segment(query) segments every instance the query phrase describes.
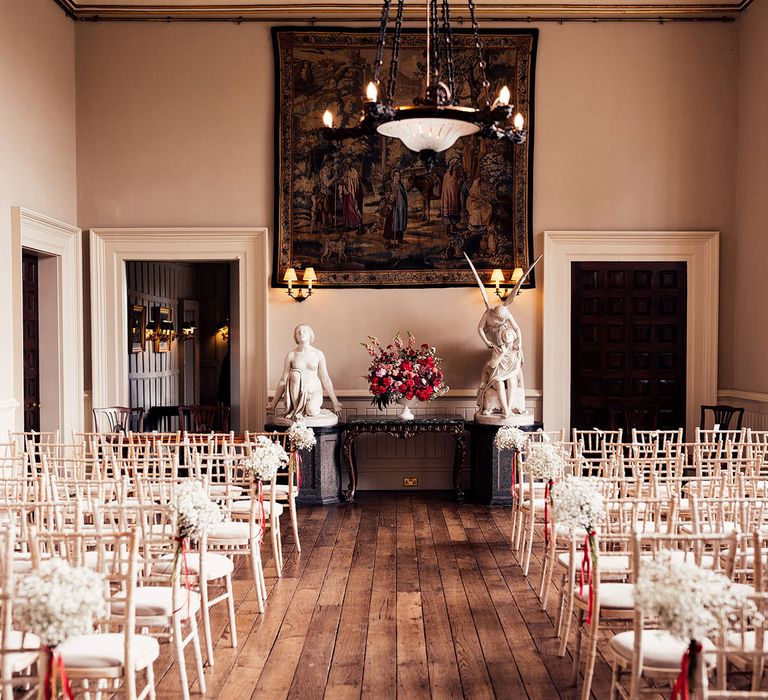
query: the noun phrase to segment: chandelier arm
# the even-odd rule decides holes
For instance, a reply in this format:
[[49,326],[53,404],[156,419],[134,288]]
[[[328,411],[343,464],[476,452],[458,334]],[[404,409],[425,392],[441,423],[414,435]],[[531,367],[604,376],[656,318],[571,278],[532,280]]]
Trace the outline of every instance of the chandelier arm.
[[487,78],[486,69],[486,62],[484,58],[483,47],[480,37],[479,26],[476,17],[475,0],[468,0],[468,4],[476,48],[478,55],[478,65],[480,69],[480,75],[482,83],[482,88],[485,93],[485,102],[486,106],[490,106],[490,94],[489,90],[490,84]]
[[446,75],[448,88],[450,92],[450,104],[456,104],[455,89],[454,62],[452,36],[452,31],[450,21],[450,5],[449,0],[443,0],[442,5],[443,35],[444,35],[445,49]]
[[392,53],[390,64],[390,72],[388,90],[388,102],[390,105],[394,102],[397,84],[397,78],[402,26],[404,0],[398,0],[398,6],[396,16]]
[[383,59],[386,40],[387,27],[389,20],[389,16],[391,0],[383,0],[382,13],[381,13],[379,37],[376,54],[373,82],[378,86],[380,83],[380,72],[383,65]]

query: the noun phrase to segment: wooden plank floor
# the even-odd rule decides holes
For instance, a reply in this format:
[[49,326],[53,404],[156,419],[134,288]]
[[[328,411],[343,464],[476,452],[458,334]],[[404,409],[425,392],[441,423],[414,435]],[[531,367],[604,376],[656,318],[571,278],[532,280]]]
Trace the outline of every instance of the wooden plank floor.
[[[510,510],[454,502],[450,493],[360,492],[357,503],[299,509],[301,553],[296,552],[289,526],[283,534],[285,564],[283,576],[277,580],[269,544],[263,548],[269,594],[265,615],[259,615],[248,563],[243,561],[237,569],[235,587],[239,647],[232,649],[223,605],[214,609],[215,667],[206,669],[207,697],[234,698],[419,698],[577,698],[580,694],[569,684],[571,657],[558,658],[553,622],[557,593],[550,599],[550,615],[542,611],[532,585],[538,584],[540,561],[532,561],[530,581],[526,580],[509,545]],[[179,698],[179,679],[168,643],[156,665],[159,699]],[[592,697],[607,698],[611,673],[602,655],[597,660]],[[196,677],[191,663],[187,663],[191,680]],[[196,679],[191,690],[200,697]]]

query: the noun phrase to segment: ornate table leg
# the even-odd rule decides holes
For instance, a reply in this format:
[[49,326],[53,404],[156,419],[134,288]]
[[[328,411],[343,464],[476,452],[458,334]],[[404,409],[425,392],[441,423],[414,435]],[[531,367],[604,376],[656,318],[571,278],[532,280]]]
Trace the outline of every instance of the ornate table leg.
[[464,501],[464,493],[461,482],[461,473],[464,462],[466,450],[466,444],[462,426],[454,434],[455,442],[454,463],[453,467],[454,487],[456,494],[457,501],[461,503]]
[[342,446],[342,457],[346,465],[349,477],[349,482],[348,487],[344,494],[347,501],[353,501],[355,496],[356,484],[357,468],[354,450],[354,440],[357,434],[347,428]]

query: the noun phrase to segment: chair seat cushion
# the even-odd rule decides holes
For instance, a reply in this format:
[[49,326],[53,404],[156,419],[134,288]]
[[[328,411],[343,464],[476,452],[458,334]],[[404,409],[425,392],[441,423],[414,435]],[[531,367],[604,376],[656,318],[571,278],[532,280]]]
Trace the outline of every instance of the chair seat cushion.
[[[275,494],[276,498],[287,498],[290,492],[291,486],[288,484],[275,484]],[[271,494],[271,485],[264,485],[263,490],[266,499]],[[292,489],[294,497],[299,494],[299,487],[293,484]]]
[[[753,630],[745,631],[743,636],[737,632],[730,632],[727,636],[727,642],[729,646],[742,648],[744,652],[749,653],[755,651],[756,647],[756,632]],[[763,651],[768,653],[768,635],[764,635],[763,640]]]
[[[225,555],[207,552],[204,557],[206,568],[206,580],[212,580],[224,577],[233,573],[234,567],[233,561]],[[172,553],[162,556],[153,566],[153,573],[162,574],[171,574],[174,569],[176,558]],[[197,578],[200,570],[200,552],[187,552],[186,557],[186,564],[189,575]],[[180,564],[183,577],[183,564]]]
[[209,484],[209,493],[212,498],[227,496],[237,498],[241,497],[244,491],[243,487],[237,485],[215,484]]
[[[252,501],[249,498],[244,500],[234,501],[229,507],[231,513],[240,514],[250,513]],[[265,515],[269,515],[271,512],[271,503],[266,497],[263,503]],[[274,503],[275,515],[279,517],[283,511],[283,505],[280,503]],[[256,506],[256,512],[259,513],[261,505],[257,503]]]
[[[602,574],[613,574],[629,572],[630,564],[630,559],[629,555],[616,555],[600,554],[600,569]],[[567,569],[569,565],[569,556],[568,552],[563,552],[558,555],[558,563]],[[576,562],[578,568],[581,564],[581,556],[578,552]]]
[[[672,673],[680,670],[682,658],[688,646],[688,642],[679,641],[668,633],[660,630],[643,630],[641,645],[643,656],[643,664],[644,668],[669,669]],[[634,641],[634,631],[626,631],[615,635],[609,640],[609,649],[617,655],[626,660],[631,660],[633,655]],[[706,639],[701,643],[705,652],[713,650],[714,646],[710,640]],[[705,661],[711,664],[712,656],[705,656]]]
[[[124,655],[125,647],[123,634],[119,633],[94,634],[72,636],[58,647],[67,669],[77,669],[115,667],[122,667],[124,663]],[[150,665],[158,658],[160,650],[158,640],[146,635],[134,635],[132,642],[135,670],[141,670]]]
[[[250,541],[250,524],[246,522],[224,522],[209,529],[208,534],[208,545],[227,543],[225,544],[246,543]],[[259,532],[258,525],[255,529],[255,533],[258,538]]]
[[[176,609],[180,613],[183,619],[196,613],[200,607],[200,595],[195,591],[185,589],[182,572],[182,585],[180,589],[178,599],[174,608],[172,597],[172,588],[168,586],[140,586],[135,589],[134,599],[137,618],[164,617],[171,617]],[[111,606],[113,614],[122,615],[126,604],[119,599],[114,599]],[[187,596],[189,596],[189,606],[187,602]]]
[[[634,607],[634,585],[627,583],[601,582],[599,591],[600,597],[600,605],[601,609],[612,610],[632,610]],[[582,602],[586,602],[589,594],[589,587],[585,584],[581,593],[580,593],[578,584],[575,588],[575,595],[576,599]]]
[[[3,655],[7,660],[13,672],[19,672],[34,664],[37,660],[39,652],[37,650],[40,645],[40,641],[38,637],[31,633],[12,630],[8,634],[7,645],[3,650]],[[24,651],[14,652],[15,649],[23,649],[29,651]]]
[[[698,523],[698,534],[720,534],[718,533],[728,534],[741,531],[737,523],[730,521],[724,521],[721,523],[716,523],[712,521],[706,521]],[[694,534],[694,523],[682,523],[679,527],[681,533]]]
[[[543,511],[545,506],[546,500],[543,498],[535,498],[533,502],[535,511]],[[527,511],[531,509],[531,502],[530,498],[525,498],[520,508]]]

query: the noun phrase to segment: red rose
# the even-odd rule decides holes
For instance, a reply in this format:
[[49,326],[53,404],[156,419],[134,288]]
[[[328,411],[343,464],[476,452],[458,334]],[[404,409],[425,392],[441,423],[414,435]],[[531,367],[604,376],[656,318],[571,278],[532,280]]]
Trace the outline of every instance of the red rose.
[[382,378],[381,382],[384,387],[388,387],[392,382],[392,378],[388,376],[386,376]]
[[411,388],[414,386],[414,380],[412,379],[408,379],[405,383],[406,387]]
[[407,361],[402,363],[401,368],[404,371],[410,371],[413,369],[413,365],[411,361]]
[[429,345],[425,343],[424,342],[421,346],[422,349],[429,349]]
[[414,392],[411,390],[409,390],[405,395],[406,399],[411,400],[414,398]]
[[378,384],[378,377],[375,376],[371,378],[370,383],[374,386]]

